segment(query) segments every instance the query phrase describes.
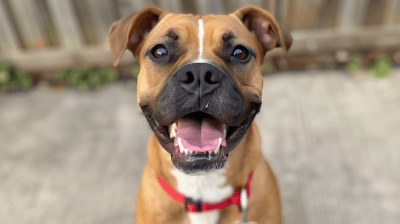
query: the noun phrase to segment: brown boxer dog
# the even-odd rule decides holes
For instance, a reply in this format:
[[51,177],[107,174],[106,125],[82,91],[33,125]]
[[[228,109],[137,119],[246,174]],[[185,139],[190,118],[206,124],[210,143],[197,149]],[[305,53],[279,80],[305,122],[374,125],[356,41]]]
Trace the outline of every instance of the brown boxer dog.
[[171,223],[211,223],[230,224],[240,219],[240,205],[246,197],[240,202],[240,189],[246,189],[248,200],[248,220],[260,223],[281,223],[280,199],[276,179],[261,152],[260,135],[253,121],[261,106],[263,78],[260,70],[260,66],[267,51],[277,47],[289,49],[292,41],[290,34],[283,34],[273,16],[266,11],[256,7],[248,6],[228,15],[211,15],[201,16],[189,14],[173,14],[155,7],[146,8],[137,13],[112,24],[109,31],[108,44],[116,67],[126,49],[130,50],[140,65],[140,71],[137,82],[137,101],[153,132],[148,145],[148,160],[145,166],[138,193],[135,216],[136,223],[166,224]]

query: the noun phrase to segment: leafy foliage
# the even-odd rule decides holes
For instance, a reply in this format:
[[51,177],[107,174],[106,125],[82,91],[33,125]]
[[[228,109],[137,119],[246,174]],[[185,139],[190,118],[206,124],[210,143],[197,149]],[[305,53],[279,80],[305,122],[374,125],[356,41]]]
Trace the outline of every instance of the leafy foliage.
[[351,57],[349,61],[346,65],[345,68],[348,72],[353,73],[355,73],[359,71],[359,70],[362,66],[362,60],[359,55],[355,55]]
[[30,75],[26,72],[21,70],[17,70],[12,68],[9,63],[5,62],[0,62],[0,91],[3,92],[11,90],[28,90],[33,84],[33,80]]
[[99,89],[104,87],[115,80],[117,78],[118,74],[116,70],[112,68],[104,66],[96,69],[93,69],[87,66],[76,68],[66,68],[61,70],[56,74],[56,78],[60,81],[64,81],[68,84],[84,90],[95,89]]
[[376,60],[370,70],[373,76],[380,78],[388,77],[389,76],[392,69],[392,64],[390,58],[386,55],[380,55]]

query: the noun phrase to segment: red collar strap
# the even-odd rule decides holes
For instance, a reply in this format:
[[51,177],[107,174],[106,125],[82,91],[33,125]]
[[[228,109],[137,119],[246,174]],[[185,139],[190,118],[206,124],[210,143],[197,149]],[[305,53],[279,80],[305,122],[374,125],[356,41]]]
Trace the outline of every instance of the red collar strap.
[[[192,198],[186,197],[178,192],[169,185],[160,175],[156,174],[156,179],[157,177],[158,182],[166,193],[176,201],[181,204],[185,204],[185,209],[189,212],[201,212],[215,210],[224,208],[232,204],[235,205],[240,205],[240,199],[241,187],[237,187],[231,197],[227,198],[223,201],[212,203],[205,203],[200,200],[193,200]],[[245,187],[247,192],[248,199],[250,195],[250,185],[254,171],[255,170],[251,170],[248,177]]]

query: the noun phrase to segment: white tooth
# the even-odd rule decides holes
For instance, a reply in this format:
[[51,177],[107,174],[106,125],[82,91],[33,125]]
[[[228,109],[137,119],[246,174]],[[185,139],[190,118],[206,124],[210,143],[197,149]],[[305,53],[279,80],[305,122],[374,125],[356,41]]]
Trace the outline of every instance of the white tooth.
[[177,130],[177,126],[176,122],[171,125],[171,129],[175,130],[176,131]]
[[184,151],[185,151],[185,155],[189,154],[188,153],[188,149],[185,148]]
[[222,138],[219,138],[219,142],[218,145],[215,150],[212,151],[216,154],[217,154],[220,148],[221,142],[222,142]]
[[[178,143],[181,154],[182,153],[186,150],[188,149],[185,149],[185,148],[181,142],[180,136],[178,139]],[[186,152],[187,154],[187,151]]]
[[170,138],[172,138],[176,137],[177,126],[176,122],[172,124],[170,128]]
[[176,133],[175,129],[171,129],[170,134],[170,138],[172,138],[176,137]]

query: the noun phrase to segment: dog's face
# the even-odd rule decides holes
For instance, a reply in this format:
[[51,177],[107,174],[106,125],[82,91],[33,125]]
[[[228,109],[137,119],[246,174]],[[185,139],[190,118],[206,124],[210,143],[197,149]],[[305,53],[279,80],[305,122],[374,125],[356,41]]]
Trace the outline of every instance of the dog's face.
[[220,168],[224,166],[228,154],[238,145],[261,106],[262,85],[263,81],[260,68],[265,53],[273,48],[281,46],[288,49],[292,42],[290,34],[283,35],[273,17],[266,11],[253,7],[245,7],[230,15],[215,15],[199,16],[183,14],[172,14],[151,6],[134,15],[125,18],[113,24],[110,29],[108,43],[116,66],[119,62],[125,49],[131,50],[141,66],[137,84],[137,98],[139,105],[162,147],[171,154],[171,158],[175,167],[188,174]]

